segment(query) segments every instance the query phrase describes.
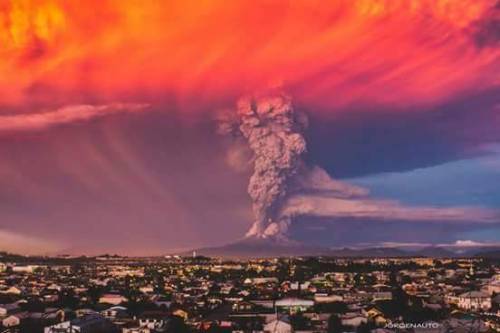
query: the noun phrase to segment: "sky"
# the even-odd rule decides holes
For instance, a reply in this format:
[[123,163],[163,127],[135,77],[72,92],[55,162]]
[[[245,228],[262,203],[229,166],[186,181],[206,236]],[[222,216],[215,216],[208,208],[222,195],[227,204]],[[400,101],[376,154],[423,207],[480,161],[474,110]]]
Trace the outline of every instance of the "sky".
[[315,191],[295,194],[286,200],[293,218],[289,236],[300,241],[334,247],[391,244],[415,244],[490,245],[500,241],[500,50],[500,2],[496,0],[391,0],[287,1],[265,0],[220,1],[92,0],[77,3],[59,0],[9,0],[0,2],[0,250],[24,253],[95,253],[154,254],[228,243],[243,237],[255,218],[247,188],[252,169],[251,153],[228,137],[216,133],[216,121],[220,110],[234,111],[241,97],[280,91],[291,97],[295,109],[308,116],[305,162]]

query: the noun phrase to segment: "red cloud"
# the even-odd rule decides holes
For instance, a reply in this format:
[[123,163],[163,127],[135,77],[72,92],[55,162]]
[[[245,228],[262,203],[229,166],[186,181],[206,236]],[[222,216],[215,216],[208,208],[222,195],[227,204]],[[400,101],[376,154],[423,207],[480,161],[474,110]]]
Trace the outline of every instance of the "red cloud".
[[397,0],[289,1],[210,1],[206,2],[93,0],[78,3],[59,0],[33,0],[0,5],[0,99],[3,104],[17,105],[27,100],[47,103],[57,98],[69,103],[84,96],[91,96],[109,101],[137,95],[160,96],[168,92],[182,99],[218,100],[264,87],[280,85],[291,91],[296,99],[316,104],[332,106],[358,101],[381,103],[430,103],[466,89],[479,89],[498,85],[499,51],[498,47],[478,47],[476,35],[483,19],[491,21],[495,0],[429,0],[415,1]]
[[45,129],[53,126],[76,122],[85,121],[105,116],[111,114],[125,112],[134,112],[141,111],[147,108],[148,104],[129,104],[116,103],[107,105],[73,105],[64,107],[51,111],[35,113],[20,114],[0,116],[0,132],[7,131],[24,131]]

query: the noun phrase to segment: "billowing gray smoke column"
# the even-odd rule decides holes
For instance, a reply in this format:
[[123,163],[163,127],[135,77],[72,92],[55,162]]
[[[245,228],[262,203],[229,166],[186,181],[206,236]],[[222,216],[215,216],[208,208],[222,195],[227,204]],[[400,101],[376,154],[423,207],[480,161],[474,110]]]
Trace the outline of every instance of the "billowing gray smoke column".
[[288,238],[288,229],[293,219],[300,216],[313,216],[333,218],[353,218],[372,219],[376,221],[467,221],[498,222],[498,212],[471,208],[407,206],[396,201],[370,198],[368,189],[333,179],[328,173],[319,166],[306,164],[303,158],[306,152],[306,142],[304,137],[307,121],[305,115],[294,110],[291,100],[288,96],[280,94],[267,97],[243,98],[237,104],[237,109],[219,114],[219,133],[231,135],[236,139],[233,146],[241,152],[238,156],[246,156],[248,146],[252,156],[253,170],[248,187],[248,192],[252,200],[255,222],[247,233],[247,237],[265,238],[279,241],[294,242]]
[[264,238],[286,239],[286,232],[288,228],[289,219],[280,218],[280,210],[290,188],[292,179],[298,172],[302,165],[302,158],[306,150],[306,143],[303,133],[307,125],[307,120],[304,115],[295,111],[290,97],[281,94],[276,96],[268,97],[244,98],[240,99],[237,104],[236,117],[230,120],[226,119],[219,128],[223,131],[241,135],[247,142],[253,153],[254,170],[249,182],[248,191],[253,203],[253,209],[256,220],[246,236]]

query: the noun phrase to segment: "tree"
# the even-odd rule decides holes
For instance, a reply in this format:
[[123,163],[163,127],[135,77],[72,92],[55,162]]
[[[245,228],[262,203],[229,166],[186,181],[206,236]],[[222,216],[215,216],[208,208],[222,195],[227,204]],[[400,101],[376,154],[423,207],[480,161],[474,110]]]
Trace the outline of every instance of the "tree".
[[290,322],[292,326],[295,330],[304,330],[308,328],[309,324],[308,319],[301,314],[302,313],[298,313],[290,317]]
[[328,324],[328,333],[341,333],[343,328],[343,326],[340,319],[338,315],[333,314],[329,317]]
[[190,330],[188,326],[187,326],[182,318],[178,316],[174,316],[170,317],[167,323],[166,333],[190,333]]
[[317,311],[324,313],[346,313],[348,310],[347,304],[341,301],[335,301],[337,302],[325,303],[320,303],[315,306]]
[[58,303],[62,308],[66,308],[75,309],[79,307],[80,301],[78,297],[75,294],[73,290],[67,290],[61,294]]
[[398,287],[399,285],[397,273],[395,270],[391,270],[389,280],[389,285],[394,287]]
[[[493,302],[492,312],[496,312],[496,311],[500,310],[500,307],[498,303],[497,302]],[[493,300],[499,295],[497,292],[493,292],[492,296],[491,297],[492,301]]]
[[370,333],[372,328],[369,324],[365,323],[362,323],[357,327],[356,332],[359,333]]
[[104,288],[97,286],[92,285],[92,286],[89,287],[87,292],[88,296],[92,303],[98,303],[99,298],[101,297],[104,292]]

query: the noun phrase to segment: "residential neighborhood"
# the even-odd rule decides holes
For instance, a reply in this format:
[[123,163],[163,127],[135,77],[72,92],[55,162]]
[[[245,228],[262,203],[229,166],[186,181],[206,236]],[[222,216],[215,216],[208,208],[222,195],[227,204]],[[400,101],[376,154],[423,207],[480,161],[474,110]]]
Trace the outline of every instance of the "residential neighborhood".
[[32,258],[4,254],[0,259],[0,333],[155,333],[166,332],[175,333],[206,332],[239,333],[314,332],[319,333],[364,332],[377,333],[406,332],[498,332],[500,328],[500,268],[495,261],[478,258],[350,258],[306,257],[229,260],[196,256],[172,256],[148,258],[134,258],[115,256],[83,257]]

